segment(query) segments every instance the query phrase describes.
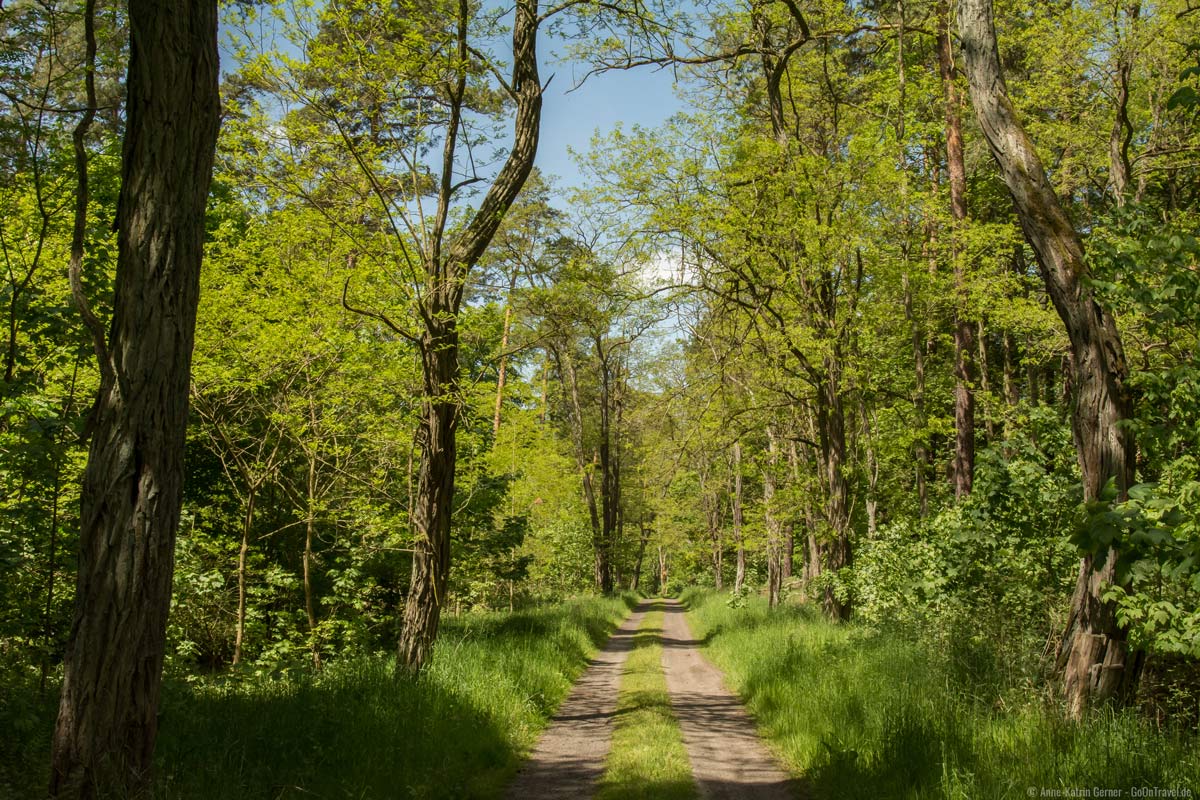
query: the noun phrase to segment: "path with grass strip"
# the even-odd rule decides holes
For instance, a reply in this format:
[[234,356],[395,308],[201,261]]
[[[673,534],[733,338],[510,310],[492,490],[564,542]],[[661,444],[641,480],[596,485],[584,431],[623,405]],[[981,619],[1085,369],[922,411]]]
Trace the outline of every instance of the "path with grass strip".
[[604,777],[595,796],[597,800],[695,800],[697,791],[679,727],[674,717],[663,670],[662,628],[664,619],[663,601],[655,601],[651,610],[646,613],[634,640],[634,648],[626,660],[621,680],[612,744]]
[[702,655],[685,617],[685,607],[676,600],[667,600],[663,631],[663,666],[674,712],[679,722],[695,778],[703,797],[715,800],[789,800],[798,796],[797,788],[759,738],[752,720],[737,697],[725,687],[721,672]]
[[575,800],[591,797],[604,772],[612,741],[613,718],[616,712],[618,689],[624,663],[634,645],[634,638],[649,604],[644,602],[622,623],[576,684],[539,740],[529,759],[512,783],[506,796],[511,800]]
[[793,800],[801,794],[758,737],[753,723],[736,696],[725,688],[721,673],[701,655],[678,600],[643,602],[615,633],[570,694],[507,793],[508,800],[584,800],[688,800],[697,796],[714,800]]

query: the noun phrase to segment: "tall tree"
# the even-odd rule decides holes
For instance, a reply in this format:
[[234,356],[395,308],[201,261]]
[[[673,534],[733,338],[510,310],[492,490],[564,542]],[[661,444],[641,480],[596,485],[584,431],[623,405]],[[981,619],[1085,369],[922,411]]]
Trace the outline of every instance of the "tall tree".
[[[1119,495],[1124,497],[1134,478],[1135,445],[1126,423],[1131,419],[1131,397],[1125,382],[1129,371],[1114,318],[1095,296],[1081,239],[1050,183],[1034,145],[1016,115],[1004,79],[992,17],[992,0],[959,0],[959,25],[974,108],[988,145],[1012,197],[1024,234],[1036,254],[1048,293],[1065,326],[1070,340],[1072,423],[1086,501],[1098,501],[1109,482],[1114,482]],[[1079,717],[1094,702],[1128,697],[1136,685],[1141,657],[1131,652],[1124,629],[1118,623],[1113,605],[1102,598],[1105,587],[1117,581],[1118,548],[1114,546],[1101,553],[1082,557],[1068,624],[1059,648],[1058,662],[1070,716]]]
[[117,211],[118,257],[113,318],[109,335],[95,328],[103,378],[93,413],[93,430],[82,494],[82,526],[75,612],[65,662],[61,701],[53,740],[51,794],[56,797],[133,796],[147,792],[154,749],[166,625],[171,596],[175,539],[180,511],[189,381],[204,234],[204,217],[219,122],[217,19],[216,0],[190,0],[169,4],[146,0],[129,0],[130,52],[121,193]]
[[437,631],[450,568],[450,529],[453,504],[456,455],[456,432],[459,420],[459,342],[457,322],[467,275],[483,254],[532,169],[538,145],[542,99],[537,60],[538,4],[536,0],[518,0],[513,28],[513,62],[510,92],[517,105],[513,143],[509,156],[470,222],[444,251],[440,238],[449,214],[467,79],[469,14],[467,0],[460,0],[456,47],[461,64],[451,95],[450,120],[444,144],[435,241],[427,254],[425,290],[419,311],[424,329],[418,339],[426,393],[420,430],[421,458],[413,519],[417,535],[412,573],[399,646],[400,661],[409,671],[418,671],[428,659]]
[[943,89],[947,167],[954,228],[951,233],[951,257],[953,264],[955,296],[954,312],[955,380],[955,446],[952,475],[955,496],[961,498],[971,493],[974,474],[975,403],[973,358],[974,334],[971,322],[966,317],[967,278],[960,239],[965,235],[964,227],[967,221],[966,182],[961,115],[961,98],[955,78],[955,69],[950,37],[949,3],[939,2],[936,44],[939,73]]

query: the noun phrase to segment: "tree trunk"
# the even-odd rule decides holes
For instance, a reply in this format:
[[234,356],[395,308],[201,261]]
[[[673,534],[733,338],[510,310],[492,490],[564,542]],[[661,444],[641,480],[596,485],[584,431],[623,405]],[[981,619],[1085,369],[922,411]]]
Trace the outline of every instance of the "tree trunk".
[[585,456],[583,436],[583,412],[579,394],[577,373],[569,353],[561,353],[555,348],[554,353],[560,375],[566,383],[567,394],[569,399],[569,417],[574,454],[581,479],[584,498],[589,514],[592,536],[593,564],[593,578],[596,591],[604,593],[604,577],[608,571],[603,544],[603,530],[590,468]]
[[1016,373],[1017,364],[1019,358],[1015,339],[1010,332],[1005,331],[1003,341],[1003,389],[1006,405],[1011,408],[1016,406],[1020,399]]
[[733,449],[733,468],[734,490],[731,510],[733,530],[733,535],[736,547],[736,554],[735,593],[740,594],[744,588],[746,572],[746,556],[742,529],[743,525],[743,481],[741,471],[741,460],[742,452],[740,440],[734,442]]
[[955,80],[955,72],[950,40],[948,7],[943,1],[938,7],[937,55],[943,92],[948,176],[954,229],[951,236],[951,250],[955,287],[954,337],[955,349],[955,452],[952,468],[955,496],[960,499],[970,494],[973,483],[974,461],[974,398],[972,368],[972,326],[966,317],[968,287],[963,260],[958,242],[967,219],[965,166],[960,108],[962,102]]
[[504,393],[506,381],[507,363],[507,351],[509,340],[512,313],[511,300],[506,307],[500,348],[501,352],[498,369],[497,388],[494,412],[493,427],[493,437],[497,436],[500,428]]
[[783,544],[781,558],[781,581],[785,581],[793,576],[793,564],[795,552],[795,542],[794,538],[795,526],[795,522],[790,520],[783,525]]
[[782,529],[775,504],[776,482],[776,473],[778,457],[778,446],[774,432],[769,425],[766,430],[768,441],[768,459],[762,472],[763,488],[764,520],[767,536],[767,583],[769,607],[774,608],[779,604],[782,579],[781,561],[782,557]]
[[[459,418],[459,379],[457,319],[468,274],[486,250],[533,168],[539,140],[542,98],[537,59],[538,0],[517,0],[513,25],[512,93],[516,101],[514,140],[508,156],[478,208],[445,253],[440,251],[441,239],[435,236],[434,249],[426,255],[429,274],[421,316],[425,327],[420,343],[425,391],[421,423],[422,455],[413,519],[416,536],[412,571],[398,650],[399,664],[410,674],[418,673],[431,653],[438,628],[450,569],[450,538],[456,458],[456,435]],[[464,70],[458,76],[458,105],[450,109],[449,131],[444,144],[438,217],[447,219],[454,178],[454,152],[467,77]],[[468,58],[468,3],[459,3],[458,54],[464,66]]]
[[[821,394],[818,404],[818,424],[823,454],[827,492],[826,518],[829,526],[829,539],[819,544],[822,572],[829,571],[836,572],[851,565],[849,486],[845,473],[847,461],[844,406],[839,386],[837,368],[840,363],[840,354],[836,352],[827,359],[825,377],[820,388]],[[826,585],[822,602],[825,615],[832,620],[844,621],[849,619],[851,612],[850,601],[837,598],[833,585]]]
[[[1131,170],[1129,151],[1134,131],[1128,114],[1129,86],[1132,74],[1133,60],[1128,40],[1119,39],[1115,46],[1116,56],[1114,67],[1114,119],[1109,138],[1110,181],[1117,207],[1123,207],[1130,192]],[[1140,3],[1136,0],[1125,6],[1130,25],[1134,24],[1140,15]],[[1114,29],[1119,27],[1120,11],[1115,9],[1113,17]]]
[[[1072,422],[1086,500],[1096,500],[1111,479],[1124,497],[1133,479],[1135,444],[1123,422],[1131,417],[1131,401],[1125,381],[1128,372],[1122,345],[1113,316],[1097,302],[1087,281],[1088,273],[1081,241],[1049,183],[1032,143],[1014,113],[1003,77],[993,25],[991,0],[960,0],[959,20],[973,103],[982,129],[1014,201],[1025,237],[1036,253],[1047,291],[1067,330],[1071,345]],[[1136,686],[1141,658],[1129,650],[1126,633],[1117,623],[1113,607],[1102,599],[1102,585],[1114,581],[1117,551],[1112,548],[1103,563],[1095,563],[1090,555],[1082,558],[1069,621],[1060,646],[1058,660],[1069,715],[1078,719],[1091,704],[1109,699],[1128,700]]]
[[925,352],[921,326],[915,314],[912,291],[909,277],[906,273],[903,277],[903,288],[905,315],[911,326],[911,339],[914,370],[914,395],[913,399],[916,428],[918,432],[915,444],[915,488],[917,493],[919,514],[922,519],[928,516],[929,507],[928,498],[927,473],[929,469],[930,457],[927,439],[928,435],[928,423],[925,404],[926,383],[925,368]]
[[630,585],[630,590],[634,592],[638,592],[644,560],[645,552],[650,536],[650,530],[647,526],[644,517],[639,520],[639,545],[632,578]]
[[259,484],[255,483],[247,486],[246,507],[244,512],[237,570],[237,580],[238,600],[234,649],[232,664],[236,665],[241,662],[245,631],[247,588],[247,566],[250,536]]
[[[873,442],[873,433],[870,416],[865,402],[860,393],[858,402],[864,442],[866,476],[867,482],[865,504],[867,516],[867,538],[875,538],[878,525],[878,490],[879,464]],[[793,443],[793,454],[796,448]]]
[[314,669],[320,669],[321,665],[317,636],[317,621],[315,597],[312,577],[313,545],[315,530],[317,475],[317,452],[310,452],[306,486],[307,494],[305,541],[303,557],[303,578],[306,613],[309,631],[311,657]]
[[545,424],[547,419],[548,403],[549,375],[550,366],[548,355],[543,364],[541,380],[541,391],[539,419],[540,423]]
[[996,435],[995,424],[990,409],[991,388],[985,322],[982,317],[977,320],[975,340],[978,348],[978,370],[979,388],[982,395],[981,412],[984,422],[984,428],[988,443],[994,442]]
[[430,318],[447,320],[432,327],[421,342],[426,395],[421,420],[421,458],[417,484],[416,504],[411,514],[415,533],[412,571],[398,650],[399,663],[410,673],[417,673],[428,659],[439,627],[441,606],[445,601],[450,565],[450,536],[456,461],[456,433],[459,420],[457,391],[458,379],[458,337],[455,320],[436,300]]
[[659,595],[665,594],[668,581],[668,565],[666,549],[663,545],[658,545],[658,559]]
[[219,120],[217,21],[216,0],[183,0],[173,3],[129,0],[130,53],[121,191],[117,209],[118,253],[114,308],[106,354],[112,378],[102,382],[93,413],[93,431],[81,494],[81,527],[75,610],[65,660],[61,699],[52,745],[51,797],[139,796],[148,792],[157,726],[158,701],[180,508],[190,372],[204,235],[204,216]]
[[517,282],[517,274],[515,270],[510,279],[510,283],[506,300],[505,311],[500,348],[500,353],[498,369],[497,388],[493,424],[493,437],[497,436],[500,428],[504,393],[506,384],[507,366],[507,350],[509,345],[512,316],[512,298]]
[[613,418],[617,411],[614,407],[617,389],[612,384],[617,379],[602,348],[602,343],[598,336],[594,343],[601,358],[601,372],[600,415],[598,457],[601,477],[601,528],[598,553],[598,566],[600,582],[599,590],[604,594],[610,594],[613,589],[612,560],[614,535],[619,504],[619,476],[613,450]]
[[721,538],[721,528],[722,522],[719,496],[716,487],[710,491],[707,485],[707,477],[702,470],[700,477],[700,491],[710,548],[711,563],[713,568],[714,588],[719,591],[723,588],[723,550]]
[[53,606],[57,561],[59,515],[62,475],[61,456],[55,455],[54,460],[54,475],[50,522],[48,534],[46,597],[44,608],[42,634],[46,648],[41,659],[39,693],[44,694],[50,666],[49,660],[53,638]]

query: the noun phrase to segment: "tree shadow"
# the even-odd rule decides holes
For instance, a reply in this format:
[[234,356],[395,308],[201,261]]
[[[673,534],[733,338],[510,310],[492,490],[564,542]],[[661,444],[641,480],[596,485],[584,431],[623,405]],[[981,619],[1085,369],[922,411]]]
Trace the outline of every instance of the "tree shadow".
[[315,797],[408,798],[465,798],[491,796],[514,770],[520,753],[511,731],[502,730],[488,714],[457,693],[429,680],[394,679],[382,661],[334,681],[231,691],[192,691],[181,685],[167,687],[162,708],[158,754],[159,779],[157,797],[209,799]]

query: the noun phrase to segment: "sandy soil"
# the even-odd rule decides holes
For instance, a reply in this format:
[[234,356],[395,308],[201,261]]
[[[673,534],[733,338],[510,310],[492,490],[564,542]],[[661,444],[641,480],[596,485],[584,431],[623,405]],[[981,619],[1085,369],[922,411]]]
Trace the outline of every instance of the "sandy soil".
[[634,635],[649,604],[644,602],[617,630],[577,683],[543,734],[527,762],[509,787],[506,797],[510,800],[579,800],[592,796],[605,768],[605,763],[611,747],[612,731],[622,667],[633,646]]
[[694,639],[684,615],[684,607],[676,601],[666,601],[663,640],[663,664],[673,709],[681,727],[693,772],[702,796],[714,800],[787,800],[800,796],[799,788],[780,767],[758,736],[753,722],[737,697],[725,687],[722,675],[699,651],[699,642]]

